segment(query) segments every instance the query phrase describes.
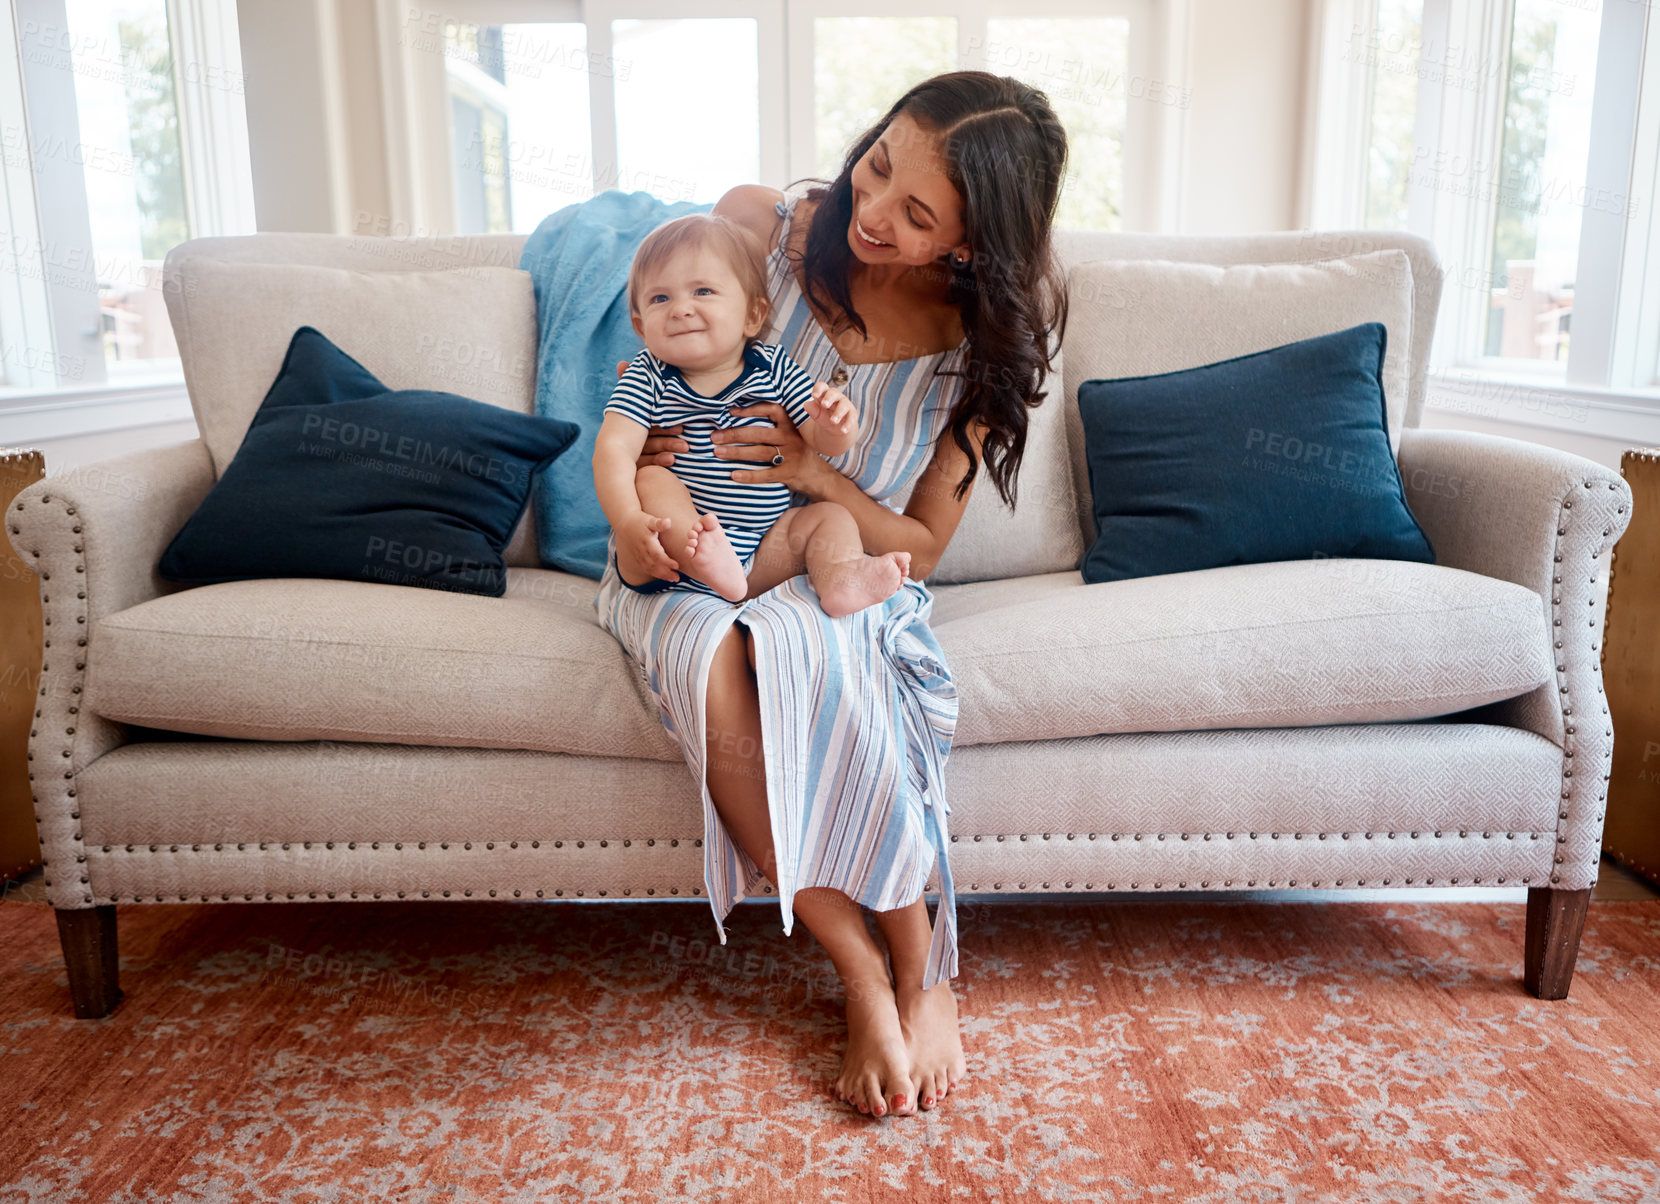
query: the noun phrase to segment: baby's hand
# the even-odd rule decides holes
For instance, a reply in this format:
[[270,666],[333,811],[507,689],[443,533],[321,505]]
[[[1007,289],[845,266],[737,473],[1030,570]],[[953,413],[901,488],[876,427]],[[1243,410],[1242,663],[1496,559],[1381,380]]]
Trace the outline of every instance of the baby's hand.
[[617,531],[620,566],[622,550],[626,548],[633,563],[653,577],[678,581],[677,563],[664,550],[659,536],[669,530],[672,524],[670,519],[641,511],[626,521]]
[[819,380],[814,383],[811,395],[805,405],[810,417],[840,438],[851,440],[858,434],[858,423],[856,410],[850,399],[837,389]]

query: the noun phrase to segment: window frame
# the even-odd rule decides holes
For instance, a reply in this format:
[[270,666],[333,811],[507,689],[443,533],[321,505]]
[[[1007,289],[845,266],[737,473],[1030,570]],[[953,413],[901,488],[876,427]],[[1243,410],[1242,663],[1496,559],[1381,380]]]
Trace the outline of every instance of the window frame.
[[[446,94],[446,112],[450,117],[450,132],[445,145],[454,153],[454,103],[457,98],[482,110],[504,112],[507,106],[507,88],[475,63],[465,60],[455,64],[446,54],[443,59]],[[453,173],[453,160],[450,181],[452,204],[459,208],[457,194],[460,182]],[[511,209],[511,179],[508,180],[509,209]],[[511,166],[506,170],[511,177]]]
[[[1489,410],[1532,409],[1516,420],[1587,431],[1586,411],[1600,411],[1602,434],[1649,427],[1645,414],[1660,410],[1660,228],[1652,209],[1660,171],[1660,21],[1649,17],[1652,4],[1603,2],[1585,174],[1586,197],[1609,198],[1611,203],[1582,205],[1574,304],[1574,333],[1566,363],[1496,357],[1478,353],[1486,315],[1496,208],[1496,178],[1507,90],[1515,0],[1424,0],[1419,48],[1457,47],[1480,63],[1503,63],[1475,90],[1427,80],[1424,59],[1415,60],[1419,81],[1413,139],[1414,163],[1426,147],[1442,158],[1471,165],[1465,193],[1435,189],[1434,180],[1416,168],[1409,176],[1407,229],[1433,242],[1446,272],[1429,370],[1455,401],[1495,384],[1508,401]],[[1370,64],[1346,60],[1340,47],[1357,33],[1377,37],[1377,0],[1323,0],[1319,30],[1322,70],[1310,93],[1315,109],[1309,182],[1309,224],[1316,228],[1362,229],[1371,115]],[[1522,401],[1540,394],[1554,395],[1580,416],[1565,423]]]
[[1626,214],[1620,215],[1623,229],[1618,296],[1609,352],[1610,378],[1640,390],[1652,390],[1660,395],[1660,214],[1655,204],[1660,195],[1660,16],[1654,15],[1652,5],[1629,5],[1649,13],[1645,35],[1630,37],[1631,45],[1640,47],[1639,62],[1645,65],[1633,122],[1631,162],[1625,195]]
[[[13,127],[22,141],[21,155],[9,144],[0,160],[0,220],[4,220],[12,245],[2,253],[16,265],[14,270],[0,272],[0,397],[57,386],[61,374],[57,369],[51,298],[45,271],[27,272],[17,247],[44,247],[38,218],[33,167],[29,157],[30,127],[26,118]],[[0,110],[26,116],[21,40],[12,18],[0,23]],[[46,348],[44,359],[36,355],[34,348]],[[15,341],[7,336],[14,331],[22,333]]]
[[818,177],[815,81],[816,21],[820,18],[945,18],[957,21],[957,62],[962,63],[969,36],[967,31],[977,23],[980,36],[984,36],[986,0],[893,0],[880,6],[872,3],[848,4],[830,0],[788,0],[788,36],[786,80],[790,118],[788,168],[783,183]]
[[[758,168],[761,179],[780,178],[786,169],[786,140],[790,128],[786,74],[786,0],[700,0],[692,7],[679,0],[585,0],[583,7],[588,29],[590,55],[603,54],[608,62],[614,51],[612,23],[619,20],[663,21],[689,18],[706,19],[747,18],[757,22],[757,92],[759,144]],[[590,81],[595,192],[616,186],[615,173],[621,168],[613,75],[592,73]]]
[[[53,286],[45,249],[55,243],[92,248],[84,169],[64,170],[34,161],[30,149],[41,139],[76,146],[80,139],[78,106],[42,103],[41,76],[32,75],[25,59],[29,49],[23,21],[32,19],[43,33],[48,26],[68,27],[65,0],[18,0],[13,17],[0,25],[0,97],[23,116],[25,162],[4,164],[0,216],[14,234],[29,237],[38,280],[30,283],[21,269],[0,285],[0,326],[23,331],[22,346],[46,349],[25,372],[13,372],[14,363],[0,364],[0,408],[22,412],[44,402],[80,403],[127,391],[147,403],[159,388],[184,383],[179,359],[108,365],[99,333],[95,352],[75,349],[90,324],[99,325],[96,290]],[[255,230],[252,172],[234,0],[165,0],[190,237],[248,234]],[[72,78],[56,83],[73,91]]]

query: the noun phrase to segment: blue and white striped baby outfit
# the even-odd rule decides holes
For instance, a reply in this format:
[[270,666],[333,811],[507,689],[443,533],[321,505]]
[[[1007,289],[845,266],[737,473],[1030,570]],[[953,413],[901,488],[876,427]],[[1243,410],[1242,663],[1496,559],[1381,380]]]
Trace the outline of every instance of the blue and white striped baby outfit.
[[[730,475],[734,470],[761,467],[716,457],[711,437],[715,430],[754,425],[773,426],[765,416],[733,414],[732,409],[762,402],[779,403],[798,427],[811,417],[805,405],[812,393],[812,380],[778,345],[751,343],[744,352],[744,367],[739,377],[713,398],[693,391],[680,369],[661,360],[647,349],[635,356],[604,409],[619,413],[647,427],[684,425],[680,436],[689,444],[688,452],[677,452],[669,469],[685,484],[698,513],[714,512],[742,562],[747,563],[763,536],[789,506],[790,490],[783,482],[735,482]],[[708,588],[682,574],[682,586]]]

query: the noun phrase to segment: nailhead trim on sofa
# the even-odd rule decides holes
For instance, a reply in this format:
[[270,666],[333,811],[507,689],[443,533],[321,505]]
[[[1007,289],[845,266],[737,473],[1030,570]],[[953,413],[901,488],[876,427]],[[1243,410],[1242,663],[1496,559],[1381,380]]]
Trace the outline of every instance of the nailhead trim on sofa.
[[[52,594],[64,598],[66,585],[50,586],[50,572],[39,570],[44,638],[39,697],[48,697],[54,616],[66,620],[72,616],[80,630],[75,647],[84,647],[87,642],[85,627],[87,621],[86,594],[84,576],[75,595],[78,607],[62,600],[56,608],[52,604]],[[43,854],[42,866],[49,871],[54,843],[42,819],[39,792],[32,787],[35,803],[35,817]],[[46,709],[44,702],[35,712],[36,727],[31,730],[29,782],[36,783],[35,744]],[[84,865],[86,858],[82,835],[78,827],[80,812],[72,808],[70,818],[78,825],[71,835],[76,863]],[[77,698],[82,694],[85,669],[84,653],[74,661],[74,675],[69,678],[71,695]],[[88,887],[89,878],[84,873],[79,876],[81,906],[92,906],[95,902]],[[72,758],[72,742],[66,740],[60,756],[67,761]],[[85,574],[85,559],[78,559],[73,568],[77,574]],[[75,506],[59,500],[67,516],[75,516]],[[73,782],[74,766],[65,766],[64,779]],[[65,728],[66,737],[73,738],[76,728],[72,720]],[[77,556],[84,557],[84,544],[77,542],[72,547]],[[79,704],[67,705],[67,715],[79,715]],[[52,494],[43,492],[39,499],[44,504],[52,504]],[[71,784],[66,790],[67,797],[74,798],[77,792]],[[77,521],[71,528],[73,534],[82,534],[81,526]],[[16,511],[25,511],[25,501],[15,502]],[[44,886],[51,887],[52,878],[43,874]],[[37,549],[30,549],[32,556],[38,560],[42,553]],[[12,525],[11,534],[19,534],[22,528]]]
[[[1109,837],[1116,842],[1126,836],[1138,841],[1150,835],[1164,841],[1168,835],[1180,835],[1184,841],[1198,835],[1206,841],[1218,836],[1235,839],[1243,835],[1248,839],[1278,839],[1285,835],[1295,839],[1354,838],[1355,832],[1310,833],[1206,832],[1202,833],[1084,833],[1084,839],[1093,840]],[[105,903],[140,902],[150,899],[155,902],[197,902],[236,901],[236,894],[222,892],[216,898],[211,895],[105,896],[98,900]],[[1475,839],[1478,835],[1472,830],[1422,832],[1362,832],[1357,834],[1371,840],[1380,836],[1390,839],[1408,836],[1413,839]],[[1114,880],[1099,885],[1092,881],[1065,880],[1058,889],[1069,891],[1108,891],[1144,889],[1141,880],[1131,880],[1124,889]],[[353,851],[366,842],[372,851],[379,851],[382,843],[390,843],[393,851],[403,851],[405,842],[308,841],[299,843],[308,851],[315,844],[331,850],[339,843]],[[1051,880],[1039,883],[995,881],[989,885],[993,891],[1056,890],[1056,886]],[[334,899],[342,895],[355,900],[366,894],[376,901],[385,897],[408,898],[413,892],[406,891],[386,892],[342,892],[324,891],[323,898]],[[1335,888],[1362,888],[1376,885],[1389,886],[1395,884],[1392,876],[1379,879],[1334,879],[1330,885]],[[610,897],[607,889],[577,888],[555,888],[553,898]],[[545,842],[561,849],[567,842],[559,838],[553,841],[480,841],[484,849],[491,852],[499,842],[516,849],[522,844],[539,850]],[[1553,834],[1549,832],[1523,832],[1490,830],[1479,833],[1481,839],[1492,839],[1500,835],[1511,840],[1523,835],[1534,841]],[[645,895],[651,897],[701,897],[701,887],[686,889],[671,887],[660,896],[655,888],[646,888]],[[1054,833],[990,834],[993,841],[1040,839],[1053,840]],[[589,841],[585,838],[568,842],[579,849],[590,843],[606,848],[616,845],[632,847],[633,839]],[[414,842],[417,850],[426,850],[430,843],[447,852],[453,844],[459,844],[463,850],[471,850],[476,842],[470,841]],[[237,842],[236,847],[240,852],[255,843],[262,852],[275,846],[288,851],[294,842]],[[263,892],[263,901],[296,901],[303,897],[295,892]],[[142,852],[159,853],[165,851],[161,844],[128,844],[122,847],[129,853]],[[204,845],[198,843],[187,846],[171,844],[164,849],[167,853],[202,852]],[[1248,879],[1242,889],[1263,886],[1276,889],[1282,885],[1278,879],[1260,880]],[[956,835],[951,836],[952,842],[982,842],[988,834]],[[663,839],[672,847],[679,847],[682,838],[645,838],[641,843],[649,847]],[[1313,889],[1325,887],[1325,880],[1311,880],[1300,885]],[[1167,884],[1161,880],[1153,880],[1146,889],[1163,890]],[[1511,881],[1510,876],[1496,876],[1493,885],[1506,885]],[[1431,875],[1422,880],[1422,886],[1435,886],[1439,880]],[[961,889],[970,892],[981,889],[980,883],[969,882]],[[1177,889],[1189,889],[1187,879],[1168,884]],[[1213,885],[1212,880],[1199,880],[1197,889],[1208,889]],[[1297,888],[1299,880],[1287,878],[1283,888]],[[242,901],[255,901],[258,896],[252,892],[243,892]],[[101,850],[106,853],[119,852],[116,845],[104,844]],[[1410,886],[1419,884],[1416,877],[1405,877],[1401,884]],[[1483,885],[1485,880],[1480,876],[1470,878],[1468,885]],[[1446,879],[1449,885],[1460,885],[1465,881],[1457,876]],[[465,898],[475,897],[475,890],[464,889],[458,893]],[[537,889],[534,896],[540,900],[549,897],[545,889]],[[491,898],[499,897],[498,888],[489,888],[484,893]],[[443,890],[437,892],[440,897],[451,898],[458,892]],[[304,899],[317,900],[320,892],[305,892]],[[1519,878],[1521,885],[1532,885],[1532,875]],[[512,898],[524,897],[523,889],[512,889]],[[225,849],[225,841],[212,845],[213,852]],[[619,893],[626,897],[633,897],[632,888],[625,888]],[[1235,887],[1235,879],[1225,879],[1221,886]],[[701,837],[688,841],[695,847],[702,847]],[[434,892],[421,890],[420,898],[431,898]],[[1080,834],[1066,833],[1065,840],[1077,840]],[[769,886],[762,893],[773,894],[776,889]]]
[[[1574,719],[1574,703],[1584,696],[1585,682],[1569,680],[1563,636],[1581,630],[1564,611],[1561,567],[1553,575],[1551,592],[1553,645],[1561,656],[1555,667],[1564,729],[1564,751],[1562,793],[1564,808],[1558,813],[1557,844],[1566,846],[1568,822],[1575,809],[1592,807],[1589,796],[1593,787],[1582,773],[1579,783],[1574,782],[1574,756],[1579,740]],[[1603,822],[1611,767],[1612,726],[1599,672],[1593,672],[1606,743],[1591,750],[1592,759],[1601,761],[1601,784],[1596,797],[1596,820]],[[1592,569],[1586,583],[1593,587],[1585,601],[1591,612],[1585,629],[1597,631],[1604,617],[1597,609],[1597,561],[1610,550],[1614,523],[1608,523],[1591,552]],[[1564,546],[1573,517],[1574,500],[1572,496],[1562,498],[1553,559],[1557,567],[1565,564]],[[1594,883],[1601,857],[1600,841],[1588,856],[1590,878]],[[1588,662],[1591,666],[1600,666],[1600,645],[1594,639],[1587,650],[1596,656]],[[1557,866],[1565,863],[1567,850],[1559,850],[1553,859]],[[1596,482],[1587,479],[1581,483],[1588,495],[1594,490]],[[1607,482],[1608,491],[1618,494],[1622,483],[1614,481]],[[1562,883],[1562,873],[1553,870],[1550,880],[1554,885]],[[1624,515],[1627,507],[1619,505],[1614,513]],[[1564,618],[1570,618],[1565,629]]]

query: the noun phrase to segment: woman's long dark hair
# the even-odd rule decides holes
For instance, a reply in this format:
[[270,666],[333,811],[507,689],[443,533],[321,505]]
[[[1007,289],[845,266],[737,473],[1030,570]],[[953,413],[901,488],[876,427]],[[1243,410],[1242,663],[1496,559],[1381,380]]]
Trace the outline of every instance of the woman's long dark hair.
[[984,462],[1005,504],[1015,505],[1015,482],[1025,448],[1030,409],[1040,404],[1051,335],[1064,331],[1067,309],[1064,275],[1051,250],[1051,230],[1068,153],[1066,136],[1044,93],[1013,79],[975,70],[938,75],[911,88],[851,148],[835,181],[807,192],[817,202],[803,252],[805,292],[843,328],[851,326],[868,338],[866,326],[852,305],[847,273],[854,258],[846,233],[852,219],[852,170],[900,112],[909,115],[925,132],[938,138],[950,181],[960,194],[970,261],[960,265],[949,252],[937,262],[950,277],[948,297],[957,305],[968,340],[965,389],[951,416],[952,439],[969,457],[969,468],[952,495],[959,499],[977,476],[978,466],[968,431],[974,421],[985,423]]

